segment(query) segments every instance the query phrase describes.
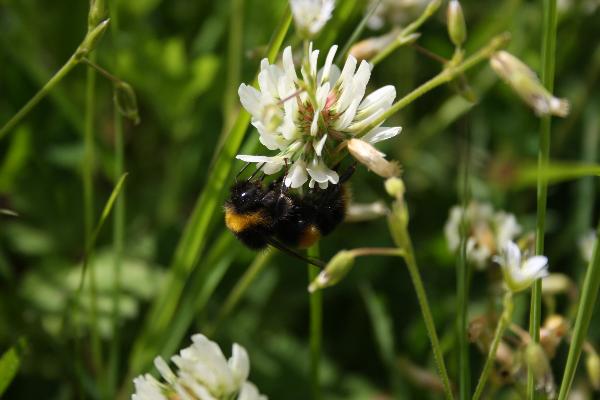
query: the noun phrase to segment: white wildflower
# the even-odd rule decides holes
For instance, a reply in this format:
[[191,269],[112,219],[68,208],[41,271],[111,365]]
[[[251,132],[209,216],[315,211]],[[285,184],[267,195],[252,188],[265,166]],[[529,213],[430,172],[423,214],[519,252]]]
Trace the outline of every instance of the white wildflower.
[[314,37],[321,31],[325,24],[331,17],[335,4],[335,0],[290,0],[290,5],[294,21],[300,37],[307,39],[310,39]]
[[239,87],[239,94],[242,105],[252,116],[252,125],[257,128],[261,143],[270,150],[278,151],[272,156],[238,155],[238,159],[259,164],[265,174],[275,174],[287,165],[285,185],[296,189],[308,182],[310,187],[317,185],[322,188],[338,182],[339,176],[331,167],[330,155],[339,144],[360,134],[363,141],[373,144],[394,137],[401,131],[401,127],[386,127],[376,126],[364,133],[372,123],[391,107],[396,95],[395,87],[391,86],[382,87],[365,97],[366,88],[371,74],[371,65],[364,60],[360,64],[350,55],[341,71],[332,63],[338,46],[330,48],[321,71],[317,69],[319,50],[314,50],[310,44],[308,62],[303,66],[299,77],[293,63],[291,46],[283,51],[282,66],[270,64],[264,59],[258,76],[259,90],[244,84]]
[[157,357],[154,362],[165,383],[160,382],[148,374],[134,378],[135,392],[132,396],[132,400],[165,400],[173,398],[178,398],[192,400],[267,400],[258,391],[254,385],[247,381],[250,366],[247,351],[236,343],[232,348],[232,356],[227,360],[218,345],[199,333],[192,337],[193,344],[183,350],[171,359],[178,368],[177,372],[173,372],[168,365],[161,357]]
[[[520,234],[521,228],[514,215],[503,211],[495,212],[492,206],[486,203],[471,202],[467,207],[466,213],[467,233],[467,257],[478,268],[484,268],[488,263],[493,255],[497,254],[500,248]],[[460,228],[462,220],[462,207],[454,206],[450,211],[449,218],[444,229],[450,251],[458,250],[460,243]]]
[[498,263],[502,270],[506,286],[513,292],[518,292],[529,288],[535,280],[548,276],[548,261],[547,257],[539,255],[523,259],[520,248],[514,242],[509,241],[501,248],[500,255],[494,257],[494,262]]

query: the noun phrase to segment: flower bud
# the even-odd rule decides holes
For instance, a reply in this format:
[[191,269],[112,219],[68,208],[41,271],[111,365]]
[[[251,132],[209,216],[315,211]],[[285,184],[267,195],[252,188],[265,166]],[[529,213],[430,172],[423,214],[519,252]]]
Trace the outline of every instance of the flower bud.
[[462,8],[458,0],[450,0],[447,11],[447,24],[449,36],[452,42],[455,46],[460,48],[466,39],[467,34],[466,25]]
[[106,19],[98,24],[91,30],[87,34],[77,50],[74,58],[80,59],[84,57],[96,48],[98,42],[102,37],[104,33],[108,27],[110,19]]
[[342,250],[333,257],[326,266],[309,285],[308,289],[311,293],[317,290],[332,286],[339,282],[349,271],[354,266],[355,255],[352,251]]
[[135,92],[131,86],[127,83],[121,81],[115,85],[114,90],[114,101],[119,112],[125,117],[132,120],[136,125],[140,122],[140,118],[138,112],[137,100]]
[[290,0],[290,5],[292,14],[298,34],[303,39],[309,39],[313,38],[321,31],[325,24],[330,18],[335,5],[335,0]]
[[566,117],[569,112],[569,102],[565,99],[556,98],[543,86],[534,72],[525,64],[517,58],[505,51],[499,51],[492,56],[490,60],[491,66],[498,75],[532,108],[538,116],[551,115]]
[[600,358],[597,353],[593,352],[588,354],[586,360],[586,368],[589,380],[594,390],[600,390]]
[[400,36],[401,29],[395,26],[391,31],[381,36],[371,37],[358,42],[351,47],[349,53],[358,60],[369,60],[375,56],[393,42],[397,40],[397,45],[406,45],[414,42],[422,35],[419,33],[415,33],[405,36]]
[[525,359],[528,366],[534,376],[536,384],[536,388],[544,390],[546,393],[550,394],[554,392],[554,382],[552,373],[548,359],[542,347],[538,343],[530,342],[525,349]]
[[542,294],[545,295],[551,295],[551,296],[560,294],[567,293],[574,287],[574,285],[570,278],[567,275],[559,273],[552,273],[543,279],[542,286]]
[[405,186],[402,179],[396,177],[392,177],[385,181],[385,188],[388,194],[393,197],[398,198],[403,198],[405,191]]
[[367,142],[359,139],[349,139],[347,147],[349,152],[355,159],[365,165],[370,170],[374,172],[378,175],[385,178],[391,178],[400,174],[400,167],[398,163],[394,162],[390,162],[385,159],[385,154],[377,150],[374,146]]

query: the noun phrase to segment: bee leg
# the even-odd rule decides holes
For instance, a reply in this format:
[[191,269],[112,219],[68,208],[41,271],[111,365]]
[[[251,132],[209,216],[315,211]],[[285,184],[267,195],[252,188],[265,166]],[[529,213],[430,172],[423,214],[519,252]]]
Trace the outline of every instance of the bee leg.
[[357,162],[355,160],[340,176],[338,184],[342,184],[349,180],[354,173],[356,169]]

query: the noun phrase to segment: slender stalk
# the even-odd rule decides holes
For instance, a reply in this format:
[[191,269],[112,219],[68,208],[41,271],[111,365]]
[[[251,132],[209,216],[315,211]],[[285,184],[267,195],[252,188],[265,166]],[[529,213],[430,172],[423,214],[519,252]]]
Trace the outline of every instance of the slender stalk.
[[367,13],[363,17],[360,22],[356,27],[349,38],[346,42],[341,52],[337,56],[335,60],[335,64],[339,64],[343,58],[347,56],[353,43],[354,43],[363,31],[366,24],[369,19],[373,14],[379,6],[382,0],[376,0],[371,6]]
[[[547,201],[547,181],[541,172],[547,167],[549,158],[550,148],[551,116],[542,117],[540,128],[540,142],[538,154],[538,168],[539,176],[537,184],[537,212],[536,235],[536,254],[543,254],[544,248],[545,221]],[[557,21],[556,0],[543,0],[543,20],[542,63],[541,79],[543,84],[549,91],[553,93]],[[541,279],[535,282],[532,289],[529,331],[534,342],[539,342],[539,333],[541,321]],[[535,382],[533,371],[528,369],[527,389],[528,397],[533,399],[535,395]]]
[[458,364],[459,374],[459,399],[466,400],[470,397],[470,378],[469,347],[467,331],[469,286],[468,279],[469,272],[467,258],[467,251],[468,223],[466,217],[466,210],[468,206],[470,194],[469,185],[470,139],[468,130],[463,158],[462,182],[460,190],[461,202],[463,210],[460,227],[460,236],[459,255],[457,261],[457,300],[458,304],[457,315],[457,331],[459,358]]
[[[310,298],[310,351],[311,355],[310,362],[310,375],[312,398],[314,400],[320,400],[322,396],[320,384],[320,369],[321,349],[322,327],[322,291],[316,291],[309,294]],[[308,263],[308,280],[309,284],[315,279],[320,271],[318,268]],[[319,258],[319,248],[317,243],[309,249],[308,254],[310,257]]]
[[512,299],[512,292],[508,291],[505,295],[503,303],[503,312],[498,323],[494,337],[480,377],[472,399],[477,400],[481,397],[496,357],[496,354],[504,332],[509,325],[511,321],[514,305]]
[[73,54],[68,60],[44,85],[16,114],[12,116],[0,130],[0,140],[11,130],[43,99],[73,68],[78,65],[79,61]]
[[[93,185],[94,163],[94,133],[95,99],[96,73],[94,69],[88,67],[86,78],[84,141],[84,153],[82,173],[83,187],[84,217],[84,243],[88,243],[91,239],[94,220],[94,192]],[[102,370],[102,345],[99,333],[96,277],[96,273],[94,263],[90,261],[89,266],[90,292],[90,313],[92,348],[92,354],[95,366],[98,370],[98,372]],[[95,56],[91,55],[92,61]]]
[[357,135],[359,137],[364,135],[393,115],[426,93],[437,87],[450,81],[477,65],[488,58],[495,52],[507,44],[511,37],[506,33],[495,37],[484,47],[460,63],[453,65],[449,65],[437,75],[421,85],[396,102],[385,112],[379,117],[363,128]]
[[566,364],[559,393],[558,400],[566,400],[568,397],[585,340],[593,313],[600,287],[600,251],[599,247],[600,229],[600,221],[596,230],[596,241],[594,246],[593,255],[585,275],[582,293],[580,299],[572,337]]
[[238,281],[227,297],[222,306],[214,323],[209,328],[207,331],[207,336],[212,336],[222,321],[224,321],[231,313],[240,301],[252,283],[268,264],[274,253],[273,249],[269,248],[269,249],[258,254],[254,260],[246,270],[242,277]]
[[243,52],[243,42],[242,38],[243,32],[244,8],[245,0],[233,0],[231,7],[232,12],[231,17],[228,42],[227,61],[226,89],[223,99],[223,106],[224,122],[223,131],[226,132],[231,128],[236,114],[237,104],[237,90],[239,85]]
[[404,201],[400,195],[393,206],[392,212],[388,217],[388,225],[395,244],[402,251],[400,254],[404,259],[413,283],[431,344],[435,362],[443,384],[446,399],[454,400],[454,397],[444,361],[443,354],[437,334],[433,317],[428,302],[426,293],[414,254],[414,250],[408,229],[408,213]]
[[[125,200],[124,193],[116,200],[113,218],[113,237],[114,267],[112,324],[113,334],[110,351],[110,361],[108,381],[109,395],[114,398],[118,376],[118,366],[120,362],[120,332],[119,325],[122,263],[124,244],[125,218]],[[115,153],[115,163],[114,170],[115,178],[120,177],[124,171],[124,153],[123,130],[123,119],[115,103],[114,108]]]

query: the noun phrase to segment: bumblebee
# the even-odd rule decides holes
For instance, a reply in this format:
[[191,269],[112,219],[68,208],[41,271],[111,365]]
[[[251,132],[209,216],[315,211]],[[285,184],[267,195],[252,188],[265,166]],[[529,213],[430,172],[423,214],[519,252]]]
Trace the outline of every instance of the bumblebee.
[[231,188],[230,198],[225,202],[225,222],[228,229],[246,246],[255,250],[263,249],[269,245],[310,263],[322,267],[323,263],[317,260],[307,259],[293,248],[303,249],[310,247],[322,237],[332,232],[344,219],[347,206],[347,190],[343,184],[348,180],[355,170],[354,164],[341,175],[338,185],[329,185],[326,189],[312,188],[303,196],[292,193],[283,184],[283,178],[273,181],[266,188],[260,179],[235,183]]

